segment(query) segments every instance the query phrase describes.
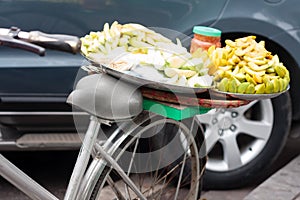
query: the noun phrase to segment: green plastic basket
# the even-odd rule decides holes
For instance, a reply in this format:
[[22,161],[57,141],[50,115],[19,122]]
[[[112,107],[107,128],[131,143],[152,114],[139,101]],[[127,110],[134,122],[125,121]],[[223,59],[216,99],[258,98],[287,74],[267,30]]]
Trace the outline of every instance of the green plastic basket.
[[213,108],[207,108],[199,106],[195,107],[196,106],[183,106],[165,103],[164,102],[160,102],[147,99],[143,99],[143,106],[144,110],[148,110],[149,111],[178,121],[181,120],[195,116],[195,115],[204,114],[211,110]]

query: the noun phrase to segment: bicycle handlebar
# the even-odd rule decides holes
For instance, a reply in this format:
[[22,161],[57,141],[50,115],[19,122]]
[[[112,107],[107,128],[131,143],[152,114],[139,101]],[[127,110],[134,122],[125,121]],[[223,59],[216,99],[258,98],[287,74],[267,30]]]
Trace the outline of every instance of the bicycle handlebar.
[[41,56],[44,56],[45,54],[45,48],[41,47],[37,45],[26,42],[21,40],[15,39],[9,36],[1,35],[0,36],[0,45],[7,46],[9,47],[23,49],[37,54]]
[[81,43],[79,38],[75,36],[59,34],[48,34],[38,31],[31,31],[30,33],[29,31],[29,36],[27,41],[41,46],[47,48],[52,49],[59,50],[76,54],[80,51],[80,49]]
[[79,38],[75,36],[70,35],[58,34],[49,34],[38,31],[25,32],[15,27],[9,28],[11,29],[0,28],[0,45],[23,49],[38,54],[42,57],[45,53],[45,48],[63,51],[75,54],[79,52],[80,50],[81,43]]

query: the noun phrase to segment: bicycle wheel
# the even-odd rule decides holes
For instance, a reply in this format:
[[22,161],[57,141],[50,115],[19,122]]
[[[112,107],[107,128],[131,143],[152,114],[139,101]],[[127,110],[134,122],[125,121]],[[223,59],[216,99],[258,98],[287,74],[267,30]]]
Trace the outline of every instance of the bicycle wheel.
[[[198,151],[203,142],[202,128],[198,129],[202,125],[197,124],[197,131],[193,130],[193,135],[186,124],[172,120],[163,118],[159,118],[154,121],[149,119],[138,126],[135,129],[119,146],[118,150],[113,155],[113,157],[139,189],[146,199],[198,199],[200,194],[201,188],[202,173],[204,169],[205,158],[200,159]],[[125,184],[116,171],[109,166],[106,166],[99,178],[94,188],[90,199],[138,199],[135,193]]]

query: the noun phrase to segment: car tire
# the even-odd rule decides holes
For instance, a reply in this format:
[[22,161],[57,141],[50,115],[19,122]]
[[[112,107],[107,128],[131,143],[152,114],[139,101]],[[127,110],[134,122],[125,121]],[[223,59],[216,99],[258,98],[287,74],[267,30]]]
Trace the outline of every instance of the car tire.
[[[289,93],[285,93],[273,99],[261,100],[239,108],[214,111],[204,115],[200,115],[199,119],[203,124],[205,128],[205,133],[207,150],[209,150],[207,163],[203,181],[204,189],[230,189],[242,187],[259,180],[262,180],[268,172],[272,164],[276,159],[281,151],[286,141],[290,129],[291,121],[291,105]],[[230,155],[234,155],[237,151],[233,151],[230,142],[226,141],[226,137],[235,132],[238,151],[240,153],[240,163],[235,165],[221,165],[229,161],[233,163],[239,159],[230,157]],[[208,134],[212,134],[217,135],[218,139],[214,144],[209,139]],[[249,135],[240,132],[248,129]],[[267,131],[259,131],[260,124],[263,129]],[[222,126],[228,126],[223,130],[219,131]],[[248,125],[243,124],[246,118]],[[257,126],[247,126],[252,123]],[[259,138],[261,133],[264,139]],[[230,120],[235,125],[230,125]],[[209,145],[214,146],[209,148]],[[234,117],[236,119],[230,119]]]

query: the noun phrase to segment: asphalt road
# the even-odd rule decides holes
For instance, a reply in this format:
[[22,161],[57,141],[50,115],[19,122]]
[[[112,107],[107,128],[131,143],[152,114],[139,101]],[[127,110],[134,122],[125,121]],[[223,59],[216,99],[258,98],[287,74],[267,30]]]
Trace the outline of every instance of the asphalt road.
[[[60,199],[63,199],[64,193],[71,175],[74,164],[77,157],[78,151],[55,151],[53,152],[15,152],[3,153],[8,159],[40,184],[51,192]],[[30,199],[18,190],[5,180],[2,178],[0,178],[0,200],[25,200]]]
[[[57,196],[59,199],[63,199],[64,194],[67,184],[72,172],[72,168],[75,162],[78,151],[55,151],[53,152],[2,152],[6,157],[26,173],[30,175],[35,180]],[[225,199],[232,200],[241,199],[249,193],[258,184],[250,186],[249,187],[236,190],[226,191],[204,191],[201,199]],[[288,140],[287,145],[280,156],[278,160],[274,165],[272,171],[274,172],[291,160],[294,157],[300,153],[300,139]],[[2,178],[0,178],[0,200],[23,200],[30,199],[21,192],[16,189],[9,183]]]
[[[255,188],[260,185],[262,181],[255,183],[244,188],[236,189],[232,190],[206,191],[202,192],[202,195],[200,200],[221,200],[219,199],[226,200],[241,200],[245,197]],[[288,139],[287,143],[282,152],[275,163],[272,166],[270,170],[268,175],[266,175],[266,177],[270,176],[277,171],[283,167],[299,154],[300,154],[300,138],[296,138],[298,139]]]

